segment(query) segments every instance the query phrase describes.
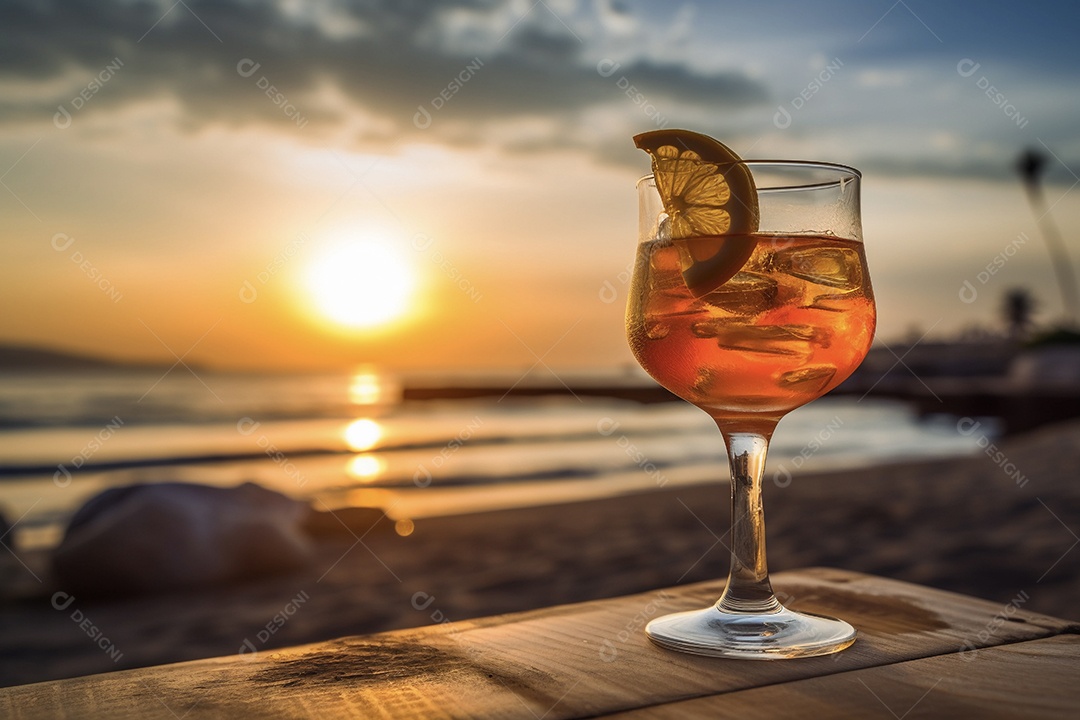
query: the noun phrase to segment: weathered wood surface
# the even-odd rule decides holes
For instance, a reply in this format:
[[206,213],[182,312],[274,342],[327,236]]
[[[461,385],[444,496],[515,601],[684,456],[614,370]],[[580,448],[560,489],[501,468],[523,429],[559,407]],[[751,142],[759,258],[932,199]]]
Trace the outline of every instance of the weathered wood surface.
[[682,720],[769,717],[778,720],[801,720],[805,718],[992,718],[1077,718],[1080,714],[1080,635],[1059,636],[983,649],[967,654],[951,654],[802,680],[772,686],[654,706],[606,716],[612,720]]
[[[575,718],[636,711],[641,717],[725,716],[734,707],[741,717],[770,717],[784,713],[888,716],[891,708],[900,716],[931,688],[909,717],[928,716],[919,709],[941,690],[938,709],[943,717],[973,696],[988,714],[1026,716],[1026,703],[1039,696],[1049,708],[1077,707],[1075,683],[1060,680],[1080,666],[1075,623],[1023,611],[1023,602],[1007,606],[913,585],[835,570],[806,570],[775,575],[774,584],[783,600],[793,608],[842,616],[861,631],[855,646],[835,656],[787,661],[761,662],[701,658],[664,651],[648,642],[641,629],[650,617],[713,602],[723,587],[718,581],[625,597],[309,645],[271,653],[220,658],[0,689],[0,716],[13,718],[94,717],[324,717],[331,718],[412,717],[473,717]],[[802,711],[803,702],[822,711]]]

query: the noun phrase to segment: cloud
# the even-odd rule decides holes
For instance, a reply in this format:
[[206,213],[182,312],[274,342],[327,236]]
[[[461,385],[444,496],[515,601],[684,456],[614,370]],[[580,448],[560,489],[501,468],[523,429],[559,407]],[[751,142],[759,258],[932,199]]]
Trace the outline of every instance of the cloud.
[[[637,109],[624,92],[631,83],[654,107],[732,110],[769,102],[766,86],[737,70],[706,72],[669,60],[640,55],[623,60],[615,77],[597,72],[606,45],[620,43],[641,30],[624,7],[497,2],[300,4],[284,0],[278,4],[189,0],[181,4],[85,0],[54,6],[43,3],[4,4],[0,12],[0,86],[9,89],[0,105],[0,124],[25,123],[51,118],[60,106],[98,114],[140,102],[164,98],[175,99],[184,112],[178,123],[192,130],[216,123],[239,126],[261,124],[300,134],[295,115],[303,117],[305,133],[347,125],[351,114],[373,118],[370,126],[354,127],[357,142],[393,143],[421,137],[426,141],[475,142],[493,125],[525,118],[545,118],[564,129],[596,106],[615,105],[632,121]],[[11,92],[11,87],[37,82],[37,92]],[[80,103],[77,98],[96,82],[99,87]],[[121,65],[103,83],[105,68]],[[415,115],[426,111],[432,118],[414,122]],[[240,62],[252,74],[246,77],[237,70]]]
[[[1068,159],[1076,156],[1075,101],[1058,63],[1037,73],[996,63],[990,49],[943,47],[913,18],[899,11],[861,38],[876,17],[855,18],[840,4],[803,18],[792,4],[783,10],[749,8],[711,13],[688,4],[674,10],[607,0],[588,3],[572,0],[471,0],[399,2],[391,0],[281,0],[259,3],[246,0],[72,0],[61,5],[30,1],[0,3],[0,129],[49,123],[62,107],[77,125],[94,116],[106,125],[121,112],[147,105],[186,133],[214,127],[267,129],[309,144],[350,144],[363,152],[387,152],[414,141],[464,147],[483,145],[518,153],[564,150],[585,153],[599,161],[640,168],[641,159],[626,140],[631,133],[657,127],[692,127],[761,152],[797,157],[830,155],[892,174],[1003,179],[1020,147],[1043,141]],[[978,55],[982,68],[971,78],[956,73],[957,62],[970,51]],[[978,85],[983,73],[1008,94],[1005,110]],[[948,148],[927,148],[925,139],[949,135],[963,139]],[[823,84],[820,64],[838,58],[839,70]],[[1015,105],[1031,123],[1022,129],[1004,112]],[[773,121],[779,107],[794,116],[786,131]],[[934,24],[948,36],[945,17]]]

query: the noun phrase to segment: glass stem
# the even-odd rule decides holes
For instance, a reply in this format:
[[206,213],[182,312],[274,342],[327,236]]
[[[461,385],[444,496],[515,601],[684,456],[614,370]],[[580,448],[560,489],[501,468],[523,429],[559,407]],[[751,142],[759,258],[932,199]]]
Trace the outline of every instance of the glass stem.
[[724,612],[761,614],[774,612],[782,607],[773,592],[768,574],[766,558],[764,514],[762,500],[762,482],[770,432],[763,434],[748,432],[729,432],[721,428],[728,450],[731,475],[732,508],[730,542],[731,562],[727,586],[716,606]]

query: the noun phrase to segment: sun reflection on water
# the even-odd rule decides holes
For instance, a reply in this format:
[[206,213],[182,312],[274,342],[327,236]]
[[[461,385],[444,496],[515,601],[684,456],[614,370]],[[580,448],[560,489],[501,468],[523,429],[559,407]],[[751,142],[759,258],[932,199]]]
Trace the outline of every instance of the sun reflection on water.
[[358,452],[368,450],[374,447],[383,436],[383,430],[378,422],[369,418],[362,418],[353,421],[347,425],[344,431],[344,439],[350,449]]
[[354,456],[349,460],[346,471],[353,478],[364,481],[371,481],[385,470],[386,464],[382,459],[374,455],[368,454]]
[[396,404],[401,400],[402,390],[400,382],[388,375],[370,370],[362,370],[357,372],[351,377],[348,392],[350,402],[355,405],[371,406]]

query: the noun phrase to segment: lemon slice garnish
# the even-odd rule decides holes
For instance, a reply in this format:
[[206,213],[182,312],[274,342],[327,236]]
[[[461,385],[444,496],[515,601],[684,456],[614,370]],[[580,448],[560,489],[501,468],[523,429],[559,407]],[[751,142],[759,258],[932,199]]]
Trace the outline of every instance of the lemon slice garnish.
[[683,277],[691,293],[697,297],[708,294],[729,280],[745,265],[757,243],[752,236],[758,229],[759,216],[756,187],[749,169],[736,154],[723,144],[707,136],[683,130],[658,130],[634,136],[635,145],[650,154],[657,189],[668,217],[668,232],[679,248],[683,264]]

